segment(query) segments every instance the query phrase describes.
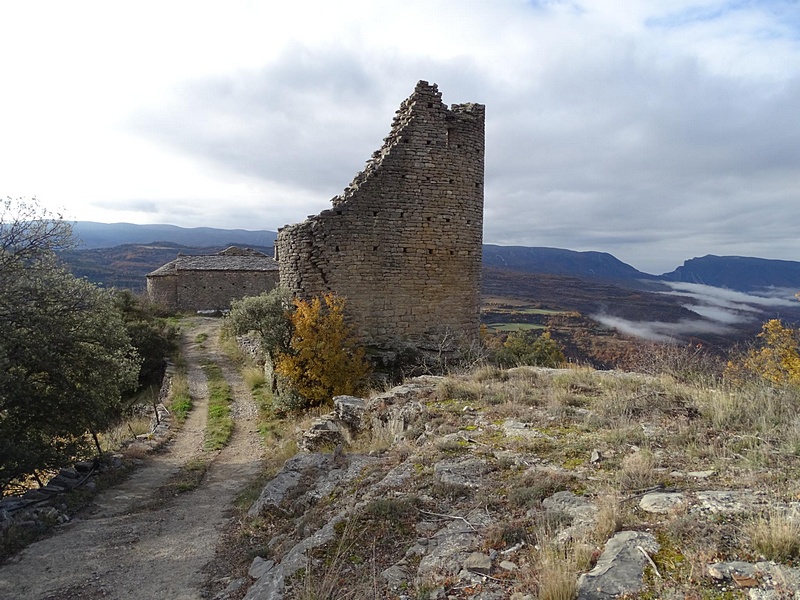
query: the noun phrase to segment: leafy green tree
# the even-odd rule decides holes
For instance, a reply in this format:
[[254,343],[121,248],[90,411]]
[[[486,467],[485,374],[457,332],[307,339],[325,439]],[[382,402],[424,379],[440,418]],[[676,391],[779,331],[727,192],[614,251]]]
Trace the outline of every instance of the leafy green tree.
[[136,352],[142,361],[138,377],[138,387],[143,388],[149,385],[159,385],[164,372],[166,358],[174,353],[177,348],[178,332],[177,328],[158,315],[156,308],[147,300],[128,290],[112,290],[114,305],[122,317],[125,329]]
[[[246,297],[232,302],[230,311],[225,320],[225,329],[234,335],[241,335],[255,332],[269,367],[274,368],[278,354],[289,352],[292,336],[292,323],[290,315],[294,309],[291,291],[280,286],[257,296]],[[277,378],[271,377],[271,386],[274,394],[277,390]]]
[[566,361],[564,355],[559,345],[551,336],[549,332],[544,332],[538,335],[532,331],[517,331],[509,334],[503,345],[495,354],[495,362],[504,367],[510,367],[522,365],[529,365],[549,367],[559,367]]
[[326,294],[322,298],[316,297],[309,302],[295,299],[295,310],[291,316],[293,331],[289,351],[281,353],[277,356],[276,372],[288,379],[293,388],[306,400],[309,406],[319,406],[330,402],[335,395],[348,395],[356,393],[361,388],[371,368],[365,358],[364,349],[359,346],[344,318],[345,299],[332,294]]
[[255,332],[265,353],[274,358],[277,352],[286,352],[290,346],[292,332],[290,314],[294,308],[291,291],[279,286],[272,290],[256,296],[245,297],[232,302],[230,311],[226,318],[225,327],[235,335],[239,335]]
[[62,466],[87,449],[89,433],[94,436],[118,418],[122,410],[121,395],[136,384],[139,361],[109,292],[102,291],[85,281],[74,278],[56,259],[56,251],[71,244],[71,227],[60,218],[40,209],[38,203],[6,199],[0,208],[0,491],[18,477],[44,469]]

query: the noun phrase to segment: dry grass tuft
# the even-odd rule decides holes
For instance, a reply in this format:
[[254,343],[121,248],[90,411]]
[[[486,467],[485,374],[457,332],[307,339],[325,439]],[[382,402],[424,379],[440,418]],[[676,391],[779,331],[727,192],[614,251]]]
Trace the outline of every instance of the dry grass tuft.
[[578,589],[574,562],[566,560],[556,552],[546,552],[539,565],[539,573],[538,600],[572,600],[576,598]]
[[612,491],[608,491],[600,495],[597,502],[598,508],[595,519],[594,535],[592,536],[600,543],[604,543],[616,533],[621,530],[623,523],[623,518],[619,495]]
[[777,562],[788,562],[800,557],[800,522],[791,518],[785,512],[773,511],[766,515],[756,518],[744,530],[749,537],[753,548],[768,560],[773,560]]
[[581,539],[564,545],[553,539],[553,531],[548,523],[541,523],[536,526],[532,537],[536,538],[536,544],[531,547],[529,559],[530,568],[524,570],[521,574],[519,591],[536,593],[536,598],[550,600],[575,600],[578,591],[577,574],[591,562],[593,549]]
[[241,372],[242,377],[250,390],[266,385],[266,376],[262,367],[255,365],[250,365],[242,367]]
[[622,459],[621,468],[618,474],[618,480],[620,487],[624,490],[635,490],[647,488],[653,485],[657,482],[657,474],[655,470],[656,464],[655,458],[650,450],[643,449],[626,456]]
[[439,399],[443,401],[452,400],[471,402],[481,400],[483,393],[483,385],[478,381],[470,380],[459,378],[448,377],[440,382],[437,388],[437,395]]
[[114,451],[133,439],[138,435],[146,434],[150,433],[150,418],[145,416],[135,416],[124,421],[110,430],[103,433],[100,437],[102,446],[105,451]]

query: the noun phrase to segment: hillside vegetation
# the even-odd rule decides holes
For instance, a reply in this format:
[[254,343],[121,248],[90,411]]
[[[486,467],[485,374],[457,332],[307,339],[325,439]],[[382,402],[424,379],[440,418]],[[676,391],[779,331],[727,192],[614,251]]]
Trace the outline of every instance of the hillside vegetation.
[[[797,387],[776,386],[754,378],[735,386],[691,372],[657,375],[572,369],[482,367],[467,373],[440,378],[424,377],[367,399],[362,425],[343,452],[322,446],[315,454],[301,454],[285,464],[230,539],[228,553],[239,557],[241,575],[254,555],[276,564],[263,570],[245,598],[259,598],[266,585],[281,585],[285,598],[609,598],[594,589],[610,585],[593,567],[612,564],[626,598],[742,598],[751,590],[762,598],[794,597],[800,577],[800,525],[797,500],[800,489],[800,398]],[[628,549],[611,558],[603,552],[616,544]]]
[[101,452],[100,434],[118,423],[125,416],[129,397],[148,385],[160,383],[165,357],[174,347],[174,331],[156,316],[151,308],[128,292],[104,290],[70,273],[56,256],[74,244],[72,227],[57,215],[50,214],[34,201],[6,199],[0,203],[0,495],[25,489],[31,479],[41,485],[46,472]]

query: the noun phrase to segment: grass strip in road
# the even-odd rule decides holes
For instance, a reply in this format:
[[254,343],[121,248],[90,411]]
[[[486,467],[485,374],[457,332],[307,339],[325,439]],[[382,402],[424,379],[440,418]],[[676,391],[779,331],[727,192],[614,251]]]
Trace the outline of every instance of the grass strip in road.
[[210,466],[210,460],[205,457],[194,457],[181,466],[177,473],[155,491],[149,501],[140,508],[144,510],[160,510],[170,501],[181,494],[192,491],[199,487]]
[[191,397],[189,391],[189,386],[185,373],[178,373],[173,379],[172,384],[170,408],[173,416],[177,423],[183,423],[186,419],[193,406]]
[[202,458],[193,458],[184,465],[179,473],[170,483],[174,490],[175,495],[196,489],[200,484],[210,465],[208,461]]
[[205,434],[204,449],[210,451],[219,450],[227,444],[233,431],[233,420],[231,414],[230,403],[232,399],[229,385],[225,379],[219,366],[211,362],[206,362],[202,367],[206,375],[209,393],[208,416]]

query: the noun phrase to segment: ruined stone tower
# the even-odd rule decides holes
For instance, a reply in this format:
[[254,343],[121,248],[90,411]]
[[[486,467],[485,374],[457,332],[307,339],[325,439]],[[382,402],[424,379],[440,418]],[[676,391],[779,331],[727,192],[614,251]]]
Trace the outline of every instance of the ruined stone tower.
[[469,103],[446,107],[436,86],[420,80],[411,96],[401,104],[385,142],[341,195],[332,199],[333,207],[301,223],[281,228],[275,246],[282,285],[304,298],[331,291],[347,298],[347,314],[367,345],[391,348],[407,342],[419,348],[434,348],[444,340],[472,340],[478,337],[480,300],[484,176],[484,105]]

